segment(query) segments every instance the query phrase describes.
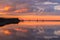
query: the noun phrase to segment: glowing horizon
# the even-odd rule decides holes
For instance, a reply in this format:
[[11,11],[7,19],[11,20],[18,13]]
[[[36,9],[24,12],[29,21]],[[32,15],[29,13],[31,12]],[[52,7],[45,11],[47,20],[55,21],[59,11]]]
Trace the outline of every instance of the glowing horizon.
[[19,15],[15,16],[7,15],[1,15],[0,17],[5,18],[17,18],[23,20],[60,20],[60,16],[56,16],[48,15],[39,15],[41,16],[37,15]]

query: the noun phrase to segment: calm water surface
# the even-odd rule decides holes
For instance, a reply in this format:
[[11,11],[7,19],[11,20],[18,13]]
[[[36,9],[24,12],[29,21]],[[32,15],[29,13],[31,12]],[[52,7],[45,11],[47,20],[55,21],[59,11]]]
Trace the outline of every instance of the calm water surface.
[[48,22],[34,21],[24,21],[26,22],[21,22],[17,24],[14,24],[6,25],[0,28],[0,40],[60,40],[60,22]]

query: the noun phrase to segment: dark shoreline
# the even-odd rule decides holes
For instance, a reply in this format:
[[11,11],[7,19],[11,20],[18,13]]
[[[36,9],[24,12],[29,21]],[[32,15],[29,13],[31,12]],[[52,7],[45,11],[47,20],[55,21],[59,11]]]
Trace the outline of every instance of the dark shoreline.
[[3,26],[9,24],[17,24],[21,21],[23,21],[18,19],[19,18],[0,18],[0,26]]

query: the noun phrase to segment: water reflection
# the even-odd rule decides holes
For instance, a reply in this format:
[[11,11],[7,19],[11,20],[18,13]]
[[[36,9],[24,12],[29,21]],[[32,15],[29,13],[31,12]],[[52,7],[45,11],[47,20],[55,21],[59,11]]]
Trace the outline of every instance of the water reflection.
[[18,23],[18,25],[60,25],[60,22],[55,21],[51,22],[53,21],[26,21]]
[[0,28],[0,39],[3,40],[49,40],[47,39],[52,40],[56,40],[54,39],[59,40],[60,40],[60,22],[47,22],[35,21],[31,22],[33,21],[24,21],[26,22],[21,22],[18,24],[14,24],[6,25]]

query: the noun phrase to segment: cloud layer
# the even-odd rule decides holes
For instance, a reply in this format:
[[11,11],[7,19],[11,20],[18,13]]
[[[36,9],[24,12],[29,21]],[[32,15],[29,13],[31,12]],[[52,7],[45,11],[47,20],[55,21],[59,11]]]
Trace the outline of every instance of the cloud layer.
[[[46,0],[1,0],[0,3],[0,14],[5,14],[18,15],[30,14],[30,13],[34,14],[32,13],[33,11],[35,15],[36,14],[40,15],[39,12],[50,12],[50,13],[53,12],[51,13],[55,12],[54,13],[57,12],[58,12],[59,15],[59,13],[60,7],[59,9],[60,2],[59,4],[60,1],[58,0],[48,0],[50,1]],[[51,11],[51,10],[52,10],[53,11]]]

